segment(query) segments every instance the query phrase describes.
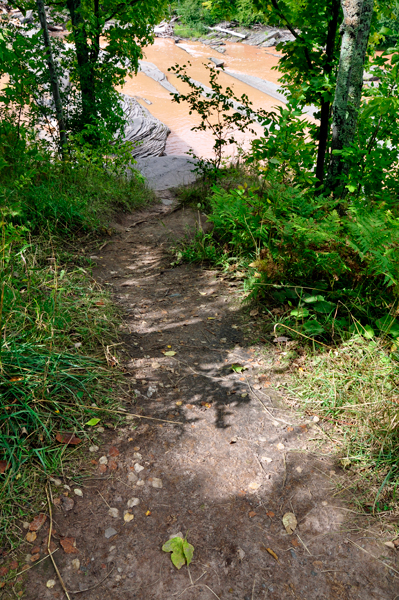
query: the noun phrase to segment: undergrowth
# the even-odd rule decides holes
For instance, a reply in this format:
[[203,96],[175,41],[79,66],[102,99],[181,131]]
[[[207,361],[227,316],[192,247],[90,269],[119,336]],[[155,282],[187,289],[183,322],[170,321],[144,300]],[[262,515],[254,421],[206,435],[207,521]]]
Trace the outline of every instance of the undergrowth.
[[[122,210],[131,210],[152,200],[153,196],[139,176],[129,179],[84,159],[62,165],[45,155],[40,147],[23,143],[21,154],[3,152],[0,173],[0,331],[0,547],[15,548],[23,539],[17,520],[28,521],[39,508],[44,497],[44,487],[50,476],[81,477],[75,470],[84,442],[95,436],[96,429],[87,422],[97,418],[99,427],[114,420],[120,377],[117,371],[116,345],[120,320],[107,291],[92,278],[90,254],[98,254],[112,216]],[[81,441],[76,447],[57,441],[56,435],[72,431]]]

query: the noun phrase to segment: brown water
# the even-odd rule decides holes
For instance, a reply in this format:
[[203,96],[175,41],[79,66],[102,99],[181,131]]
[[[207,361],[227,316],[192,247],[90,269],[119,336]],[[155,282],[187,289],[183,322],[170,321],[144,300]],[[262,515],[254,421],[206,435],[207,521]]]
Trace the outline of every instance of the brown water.
[[[144,59],[156,65],[179,91],[186,92],[188,87],[174,75],[168,72],[168,68],[177,63],[187,65],[190,61],[189,73],[192,78],[204,84],[209,85],[208,73],[204,65],[209,63],[209,57],[222,58],[229,69],[258,77],[277,83],[279,74],[271,68],[277,66],[279,58],[273,55],[274,49],[263,49],[241,44],[227,43],[225,55],[218,53],[207,46],[198,42],[187,42],[176,45],[172,39],[156,38],[154,45],[146,48]],[[159,84],[140,72],[137,76],[129,77],[122,91],[137,98],[142,105],[171,129],[166,148],[166,154],[182,155],[191,148],[199,155],[211,158],[213,141],[211,134],[207,132],[194,132],[190,129],[199,123],[199,116],[189,114],[189,109],[186,103],[179,104],[172,102],[169,92]],[[238,97],[245,93],[253,103],[255,109],[260,108],[270,110],[282,103],[220,71],[219,81],[224,86],[230,86]],[[246,148],[252,136],[236,133],[235,140]],[[257,133],[261,132],[260,126],[253,126]],[[151,101],[151,105],[147,104],[144,99]]]

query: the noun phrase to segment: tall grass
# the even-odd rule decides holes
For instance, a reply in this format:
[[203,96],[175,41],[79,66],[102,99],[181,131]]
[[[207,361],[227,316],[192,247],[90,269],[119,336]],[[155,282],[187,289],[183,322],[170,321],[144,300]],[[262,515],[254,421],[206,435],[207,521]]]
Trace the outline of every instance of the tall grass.
[[389,353],[381,340],[366,340],[360,336],[355,336],[333,350],[309,358],[304,369],[298,371],[294,381],[289,387],[303,410],[318,414],[338,442],[337,452],[343,466],[351,471],[356,501],[363,509],[374,512],[393,511],[397,512],[399,496],[399,365],[396,356]]
[[[118,405],[117,393],[121,379],[112,361],[109,365],[110,347],[117,342],[120,319],[108,293],[90,275],[92,263],[89,255],[108,233],[110,220],[115,213],[140,207],[153,199],[153,195],[139,176],[128,179],[84,161],[63,165],[50,160],[33,147],[24,146],[20,155],[9,153],[0,167],[0,459],[0,525],[0,547],[14,548],[23,540],[16,520],[29,520],[45,497],[44,486],[50,476],[81,476],[75,469],[80,450],[97,433],[86,423],[94,417],[101,419],[99,425],[112,420],[113,411]],[[57,442],[56,435],[61,432],[74,432],[82,441],[76,448]]]

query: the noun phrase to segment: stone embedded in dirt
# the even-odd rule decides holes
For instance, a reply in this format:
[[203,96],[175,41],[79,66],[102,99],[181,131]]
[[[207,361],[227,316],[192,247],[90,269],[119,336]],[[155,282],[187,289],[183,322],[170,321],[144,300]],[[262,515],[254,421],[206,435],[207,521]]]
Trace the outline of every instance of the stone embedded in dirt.
[[131,483],[136,483],[138,480],[138,478],[136,474],[132,472],[128,474],[128,481]]
[[265,456],[261,457],[261,459],[262,462],[270,463],[274,460],[272,458]]
[[154,386],[149,386],[147,392],[147,397],[151,398],[153,394],[157,392],[157,388]]
[[68,497],[69,496],[61,496],[60,500],[62,508],[67,511],[69,511],[73,509],[74,507],[74,501],[73,499]]
[[258,489],[259,489],[260,485],[262,485],[257,482],[252,482],[248,485],[248,489],[254,491]]
[[108,458],[106,456],[102,456],[101,458],[100,456],[99,463],[101,465],[107,465],[108,463]]
[[30,522],[23,522],[22,525],[24,529],[28,529],[30,524],[28,523]]
[[94,446],[90,446],[89,449],[90,452],[97,452],[99,450],[99,446],[93,445]]
[[112,457],[116,457],[119,456],[119,450],[114,446],[112,446],[109,448],[108,455]]
[[296,466],[296,470],[298,473],[302,473],[303,469],[299,466],[297,468]]
[[160,489],[163,487],[162,480],[154,477],[151,482],[152,487],[159,489]]
[[80,567],[80,561],[77,557],[76,559],[72,560],[72,568],[77,571]]
[[110,527],[105,530],[105,534],[104,534],[106,539],[110,539],[112,537],[117,534],[117,532],[114,528]]
[[133,454],[133,458],[139,460],[143,459],[142,458],[142,455],[140,453],[136,452]]
[[50,477],[50,482],[54,484],[54,485],[58,487],[62,485],[62,481],[60,479],[56,478]]
[[108,514],[112,517],[114,518],[118,518],[119,516],[119,510],[116,508],[109,508]]
[[46,587],[50,589],[51,589],[56,585],[56,581],[53,579],[49,579],[46,584]]
[[139,498],[138,498],[132,497],[134,498],[129,499],[127,503],[128,508],[131,508],[135,506],[139,505],[140,501]]
[[139,486],[144,486],[145,482],[144,480],[140,479],[141,480],[137,481],[136,485]]
[[134,466],[134,468],[136,472],[137,473],[138,473],[144,470],[144,467],[141,465],[137,463]]
[[77,488],[75,489],[74,490],[75,495],[80,496],[78,497],[83,497],[83,493],[82,490],[81,490]]
[[95,430],[99,433],[104,433],[105,430],[104,427],[99,427]]
[[283,443],[282,444],[281,442],[277,444],[276,447],[277,449],[281,451],[282,449],[283,451],[285,447]]
[[29,526],[29,530],[32,531],[38,531],[42,527],[48,517],[45,514],[41,513],[40,514],[36,516],[30,524]]

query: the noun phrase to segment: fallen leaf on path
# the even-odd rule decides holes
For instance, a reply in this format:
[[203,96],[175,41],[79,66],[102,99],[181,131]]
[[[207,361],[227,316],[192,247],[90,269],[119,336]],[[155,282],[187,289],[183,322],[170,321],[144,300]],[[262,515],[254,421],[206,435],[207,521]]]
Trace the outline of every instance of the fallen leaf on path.
[[176,352],[174,351],[167,351],[163,353],[166,356],[172,356],[176,355]]
[[257,513],[253,511],[250,511],[248,514],[249,517],[251,518],[255,517]]
[[145,516],[150,516],[151,515],[151,511],[149,510],[147,510],[145,514],[147,515]]
[[47,588],[51,589],[56,585],[56,581],[53,579],[51,579],[47,581],[46,586]]
[[112,517],[114,518],[118,518],[119,516],[119,510],[116,508],[109,508],[108,514]]
[[164,552],[171,552],[171,559],[173,564],[179,569],[187,563],[187,567],[191,563],[194,551],[194,547],[188,543],[186,539],[177,536],[170,539],[161,547]]
[[300,544],[297,538],[293,538],[291,541],[292,545],[296,547],[299,547],[300,545]]
[[275,515],[276,514],[272,511],[268,511],[267,513],[266,511],[266,515],[270,518],[273,518]]
[[231,370],[235,372],[240,373],[248,369],[246,366],[238,364],[232,364],[231,366]]
[[108,455],[112,457],[116,457],[119,456],[119,450],[114,446],[112,446],[109,448]]
[[296,517],[293,513],[289,512],[283,516],[282,521],[285,528],[288,534],[291,535],[296,528],[297,526],[297,521]]
[[75,538],[69,538],[65,537],[60,539],[60,543],[65,553],[70,554],[77,554],[78,552],[77,548],[76,547],[76,542]]
[[255,310],[250,311],[250,316],[257,316],[258,314],[258,309],[253,309]]
[[242,561],[244,559],[245,555],[246,554],[244,550],[240,548],[237,548],[237,554],[240,561]]
[[27,533],[25,539],[29,542],[31,543],[35,541],[37,537],[37,534],[35,532],[31,531]]
[[270,548],[266,548],[267,552],[278,562],[279,559],[278,558],[277,554]]
[[93,418],[84,424],[88,426],[93,426],[97,425],[100,421],[100,418]]
[[57,441],[64,444],[71,445],[76,445],[80,443],[81,443],[81,439],[80,439],[73,434],[75,433],[67,432],[58,432],[56,436],[56,441]]
[[156,369],[160,368],[160,364],[155,362],[151,364],[151,368]]
[[10,465],[11,464],[6,461],[2,460],[0,462],[0,474],[3,474]]
[[40,514],[36,516],[30,524],[29,526],[29,530],[32,531],[36,532],[37,531],[42,527],[45,522],[47,518],[46,514],[40,513]]
[[181,406],[183,404],[182,401],[177,401],[176,404],[176,406]]
[[74,489],[75,496],[76,495],[80,497],[83,497],[83,492],[79,489],[78,488]]
[[384,543],[385,546],[391,549],[396,550],[396,547],[394,543],[390,541]]
[[130,513],[129,511],[125,511],[124,516],[124,521],[127,522],[131,522],[134,518],[134,514]]
[[277,449],[280,450],[284,450],[285,447],[283,443],[278,443],[276,446]]

